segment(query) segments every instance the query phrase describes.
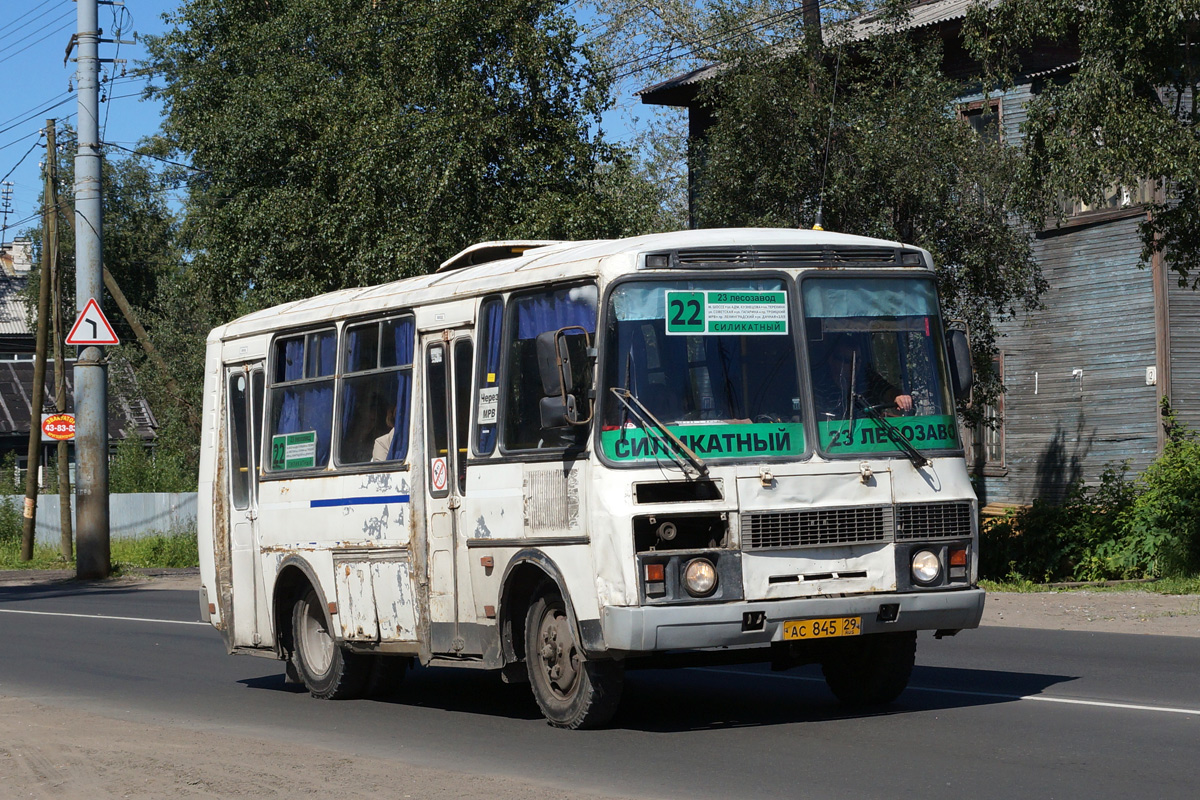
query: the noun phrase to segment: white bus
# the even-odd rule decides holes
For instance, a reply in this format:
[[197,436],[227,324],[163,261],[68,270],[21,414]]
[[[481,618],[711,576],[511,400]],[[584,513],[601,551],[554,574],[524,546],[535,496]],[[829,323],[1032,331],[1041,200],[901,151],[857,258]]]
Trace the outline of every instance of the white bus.
[[561,728],[600,726],[615,713],[626,669],[662,665],[770,662],[776,669],[819,662],[833,694],[851,706],[892,702],[905,687],[913,665],[917,630],[949,634],[979,625],[985,596],[977,584],[977,504],[965,466],[953,399],[971,383],[965,336],[942,321],[929,253],[904,244],[819,231],[735,229],[679,232],[613,241],[485,243],[469,248],[429,275],[319,296],[254,313],[211,331],[207,344],[200,491],[201,609],[234,652],[284,659],[287,675],[321,698],[353,698],[388,688],[411,663],[499,669],[507,681],[528,681],[545,718]]

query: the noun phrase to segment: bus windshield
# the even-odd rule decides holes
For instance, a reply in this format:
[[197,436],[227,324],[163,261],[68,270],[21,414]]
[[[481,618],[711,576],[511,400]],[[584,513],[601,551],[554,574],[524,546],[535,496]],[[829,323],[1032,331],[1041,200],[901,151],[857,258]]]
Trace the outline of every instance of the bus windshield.
[[901,449],[894,438],[900,435],[918,450],[959,448],[952,395],[950,391],[935,287],[932,280],[904,278],[821,277],[803,280],[802,297],[811,379],[820,449],[833,455],[891,452]]
[[[601,448],[608,459],[620,462],[651,461],[673,457],[672,442],[635,413],[639,404],[702,460],[802,455],[806,449],[795,337],[788,291],[780,279],[719,280],[629,281],[613,289],[607,309],[604,390],[601,397]],[[622,403],[618,395],[627,390],[637,404]]]

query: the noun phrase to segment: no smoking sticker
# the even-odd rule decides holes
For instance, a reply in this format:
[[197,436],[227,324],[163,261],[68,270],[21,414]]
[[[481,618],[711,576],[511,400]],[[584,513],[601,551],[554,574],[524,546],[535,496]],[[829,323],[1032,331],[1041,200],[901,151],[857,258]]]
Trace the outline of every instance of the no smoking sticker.
[[431,482],[432,490],[436,492],[443,491],[447,488],[447,460],[443,457],[438,457],[431,460]]

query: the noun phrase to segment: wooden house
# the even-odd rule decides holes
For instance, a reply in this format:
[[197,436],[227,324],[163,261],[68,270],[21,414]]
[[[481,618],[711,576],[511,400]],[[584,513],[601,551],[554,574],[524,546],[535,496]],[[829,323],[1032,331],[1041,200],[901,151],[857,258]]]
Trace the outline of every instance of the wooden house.
[[[1058,499],[1079,480],[1094,484],[1107,466],[1127,462],[1133,475],[1146,467],[1164,447],[1159,402],[1168,397],[1181,422],[1200,431],[1200,361],[1193,356],[1200,344],[1200,294],[1178,285],[1160,257],[1148,269],[1139,267],[1141,247],[1137,226],[1146,218],[1152,183],[1136,187],[1113,186],[1099,204],[1070,203],[1065,220],[1036,233],[1035,252],[1050,289],[1043,296],[1044,308],[1001,323],[998,364],[1007,390],[991,413],[998,425],[971,432],[969,458],[975,471],[981,503],[995,508],[1027,504],[1037,498]],[[1018,144],[1027,102],[1050,81],[1070,80],[1079,55],[1068,43],[1042,46],[1025,59],[1024,70],[1010,90],[986,96],[966,80],[978,71],[962,44],[962,26],[973,0],[935,0],[913,4],[909,26],[942,38],[945,74],[965,79],[960,109],[967,123]],[[643,103],[687,108],[690,138],[701,138],[712,123],[711,112],[697,101],[702,83],[719,77],[720,67],[710,65],[639,91]],[[872,34],[874,24],[866,17],[857,21],[851,39]]]

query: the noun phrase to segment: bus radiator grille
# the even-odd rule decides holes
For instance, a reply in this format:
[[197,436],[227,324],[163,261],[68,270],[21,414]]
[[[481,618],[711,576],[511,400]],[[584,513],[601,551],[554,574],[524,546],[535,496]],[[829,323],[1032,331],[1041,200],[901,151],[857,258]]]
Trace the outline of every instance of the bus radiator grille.
[[891,541],[893,532],[893,514],[891,506],[827,508],[798,511],[743,513],[741,520],[741,539],[743,548],[749,550],[837,545],[882,542]]
[[969,538],[972,533],[972,515],[970,502],[901,504],[896,506],[896,539],[902,541],[918,539],[954,538]]

